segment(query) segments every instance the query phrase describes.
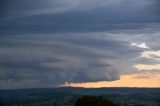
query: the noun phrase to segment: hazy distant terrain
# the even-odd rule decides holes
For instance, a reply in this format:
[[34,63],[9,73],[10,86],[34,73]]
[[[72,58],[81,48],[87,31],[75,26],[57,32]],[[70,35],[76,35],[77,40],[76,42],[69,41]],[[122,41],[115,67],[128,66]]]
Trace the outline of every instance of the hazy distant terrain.
[[116,103],[120,104],[120,106],[159,106],[160,104],[160,89],[158,88],[94,88],[87,89],[85,88],[76,88],[66,87],[64,88],[41,88],[27,89],[7,90],[1,90],[0,93],[0,99],[3,104],[5,104],[5,106],[73,106],[75,102],[77,99],[78,98],[83,95],[95,95],[102,96],[105,98],[111,99],[112,100]]

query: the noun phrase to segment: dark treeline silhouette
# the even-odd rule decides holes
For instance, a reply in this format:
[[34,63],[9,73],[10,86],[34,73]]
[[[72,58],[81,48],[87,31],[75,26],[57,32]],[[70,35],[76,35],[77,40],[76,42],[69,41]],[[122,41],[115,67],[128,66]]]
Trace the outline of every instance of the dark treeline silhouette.
[[0,102],[0,106],[5,106],[1,101]]
[[103,97],[97,96],[90,96],[84,95],[86,96],[83,96],[78,99],[77,100],[74,106],[119,106],[119,105],[112,102],[111,100],[105,99]]

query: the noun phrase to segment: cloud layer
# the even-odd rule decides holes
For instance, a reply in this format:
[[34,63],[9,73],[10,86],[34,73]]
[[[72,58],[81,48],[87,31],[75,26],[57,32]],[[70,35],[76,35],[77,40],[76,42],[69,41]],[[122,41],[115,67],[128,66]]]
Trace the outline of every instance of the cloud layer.
[[[157,6],[158,0],[133,0],[99,0],[101,1],[93,0],[47,0],[43,1],[35,0],[18,0],[16,1],[2,0],[0,8],[0,68],[0,89],[23,88],[48,87],[53,87],[61,85],[66,82],[71,83],[79,82],[108,81],[118,80],[123,73],[133,73],[139,71],[133,66],[137,64],[159,64],[160,37],[159,26],[160,15],[156,13],[160,8]],[[134,42],[134,46],[130,44]]]

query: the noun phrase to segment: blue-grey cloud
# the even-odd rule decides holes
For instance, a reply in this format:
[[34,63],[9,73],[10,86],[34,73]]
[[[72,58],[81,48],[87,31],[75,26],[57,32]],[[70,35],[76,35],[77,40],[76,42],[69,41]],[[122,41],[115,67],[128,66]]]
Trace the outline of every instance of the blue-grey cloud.
[[50,87],[57,86],[66,82],[81,82],[104,81],[110,81],[119,79],[121,74],[127,73],[131,73],[136,69],[132,66],[137,63],[145,64],[154,63],[158,63],[157,61],[145,60],[139,57],[143,50],[129,44],[133,43],[140,44],[143,42],[155,51],[160,50],[159,39],[160,39],[159,32],[159,22],[160,16],[158,13],[159,7],[157,6],[158,0],[137,0],[133,1],[129,0],[99,0],[101,1],[93,0],[69,0],[65,1],[61,0],[47,0],[43,1],[35,0],[21,0],[13,1],[3,0],[0,4],[4,4],[0,8],[0,15],[2,16],[0,19],[0,89],[19,88],[44,87]]
[[[44,34],[38,35],[35,34],[31,35],[18,35],[2,37],[0,45],[1,45],[0,56],[0,62],[1,84],[4,85],[2,88],[30,87],[48,87],[57,86],[66,82],[79,82],[102,81],[115,80],[119,79],[121,74],[130,72],[134,70],[133,65],[138,62],[142,62],[146,63],[147,61],[135,60],[143,50],[140,49],[129,44],[134,41],[140,42],[139,37],[144,37],[145,42],[149,45],[151,44],[145,40],[149,35],[145,34],[146,30],[144,29],[141,33],[130,30],[125,31],[119,30],[121,34],[117,34],[117,30],[111,32],[107,32],[75,33],[65,33],[57,34],[53,33],[45,35]],[[156,36],[159,32],[151,30],[151,34]],[[34,81],[37,83],[35,85]],[[26,82],[28,85],[27,87]]]
[[1,34],[9,34],[34,33],[69,32],[80,32],[101,31],[114,29],[118,29],[131,28],[136,27],[143,26],[144,23],[152,23],[159,22],[160,16],[158,13],[159,9],[158,3],[159,4],[158,0],[144,0],[138,1],[140,0],[133,1],[129,0],[106,0],[95,1],[91,0],[83,0],[85,1],[80,0],[74,1],[76,0],[58,1],[59,0],[34,1],[34,3],[30,0],[26,0],[22,1],[20,0],[11,2],[6,0],[1,3],[4,5],[0,10],[2,16],[0,28]]

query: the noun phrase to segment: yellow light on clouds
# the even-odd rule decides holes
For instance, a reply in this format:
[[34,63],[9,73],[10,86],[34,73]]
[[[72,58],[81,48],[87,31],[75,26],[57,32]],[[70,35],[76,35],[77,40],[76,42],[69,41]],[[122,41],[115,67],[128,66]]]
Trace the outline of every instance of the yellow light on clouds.
[[160,70],[160,64],[152,65],[138,64],[137,65],[133,66],[139,70]]
[[152,78],[154,77],[149,78],[145,78],[135,77],[137,75],[122,75],[120,78],[120,80],[112,81],[102,81],[98,82],[82,83],[67,83],[64,85],[63,86],[81,87],[88,88],[93,88],[108,87],[148,87],[155,88],[160,87],[160,78]]

